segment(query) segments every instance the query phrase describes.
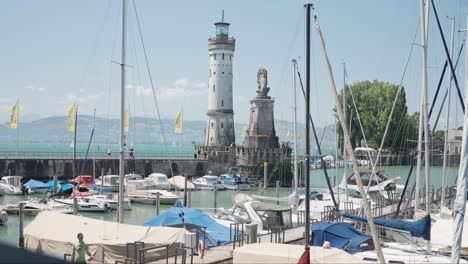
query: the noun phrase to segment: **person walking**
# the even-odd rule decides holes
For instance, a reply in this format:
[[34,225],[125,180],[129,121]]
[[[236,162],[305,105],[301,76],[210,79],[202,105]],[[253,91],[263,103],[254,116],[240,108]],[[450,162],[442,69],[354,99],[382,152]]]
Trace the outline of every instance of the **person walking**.
[[[91,258],[88,260],[95,260],[94,256],[89,252],[89,250],[88,246],[83,240],[83,235],[82,233],[78,233],[77,237],[78,239],[78,243],[73,245],[73,250],[71,256],[71,260],[72,262],[81,263],[86,263],[86,259],[85,256],[86,254]],[[76,255],[76,260],[75,258]]]

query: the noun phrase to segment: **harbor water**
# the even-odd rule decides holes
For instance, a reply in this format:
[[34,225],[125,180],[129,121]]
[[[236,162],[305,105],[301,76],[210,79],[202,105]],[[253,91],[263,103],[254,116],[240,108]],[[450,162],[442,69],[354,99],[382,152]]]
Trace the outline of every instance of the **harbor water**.
[[[148,220],[156,215],[156,206],[152,205],[132,204],[132,210],[125,211],[125,223],[130,224],[141,225]],[[0,243],[6,243],[12,245],[17,245],[19,232],[19,223],[17,215],[9,215],[8,223],[4,226],[0,226]],[[192,191],[192,208],[196,208],[211,214],[213,213],[214,201],[214,191]],[[233,198],[237,191],[226,191],[217,191],[217,208],[229,208],[233,206]],[[31,195],[21,196],[5,195],[0,197],[0,206],[15,203],[32,198],[46,198],[47,194],[33,194]],[[409,170],[408,166],[381,167],[392,176],[399,176],[398,184],[404,184]],[[311,170],[311,188],[326,188],[326,181],[324,175],[323,170]],[[116,211],[102,213],[79,213],[83,216],[113,222],[117,222],[117,215]],[[431,184],[436,189],[440,187],[442,175],[442,167],[431,167]],[[447,186],[454,186],[458,171],[458,166],[448,167]],[[269,188],[265,190],[260,190],[257,188],[252,188],[251,190],[243,193],[271,196],[276,196],[276,192],[275,188]],[[333,185],[335,174],[341,180],[345,170],[341,168],[337,170],[333,169],[327,169]],[[292,189],[290,188],[280,188],[278,196],[287,196]],[[25,215],[25,226],[33,220],[33,216]],[[413,186],[416,173],[414,168],[410,182],[410,186]],[[166,205],[161,205],[160,210],[162,212],[171,206]],[[347,175],[351,174],[351,169],[347,168]],[[423,179],[424,170],[421,170],[421,178]],[[45,229],[54,227],[44,227]]]

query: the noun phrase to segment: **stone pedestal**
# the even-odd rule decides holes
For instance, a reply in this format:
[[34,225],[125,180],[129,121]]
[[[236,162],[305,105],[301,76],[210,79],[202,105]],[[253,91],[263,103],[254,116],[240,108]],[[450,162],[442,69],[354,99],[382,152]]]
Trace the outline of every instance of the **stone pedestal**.
[[250,119],[249,126],[249,130],[245,139],[244,146],[251,148],[278,148],[278,138],[275,134],[274,119],[274,114],[273,109],[274,105],[274,101],[271,97],[267,96],[257,96],[250,101],[251,105]]

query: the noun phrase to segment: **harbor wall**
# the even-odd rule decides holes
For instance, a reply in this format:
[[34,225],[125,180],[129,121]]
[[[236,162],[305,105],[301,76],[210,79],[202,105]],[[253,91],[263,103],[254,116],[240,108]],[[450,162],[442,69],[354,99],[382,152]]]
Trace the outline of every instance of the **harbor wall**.
[[[2,159],[0,162],[0,176],[13,175],[19,175],[28,178],[32,178],[40,180],[47,180],[56,175],[61,179],[69,179],[73,177],[73,159]],[[185,159],[175,160],[161,159],[127,159],[125,162],[125,173],[136,173],[145,176],[145,177],[154,172],[159,172],[171,176],[171,166],[174,174],[175,175],[200,176],[206,175],[209,169],[214,169],[218,172],[223,170],[223,166],[218,166],[207,160]],[[99,176],[105,174],[119,174],[119,159],[95,159],[94,175]],[[93,160],[87,160],[84,166],[83,175],[93,175]],[[85,162],[85,159],[76,159],[75,175],[79,175],[82,167]]]

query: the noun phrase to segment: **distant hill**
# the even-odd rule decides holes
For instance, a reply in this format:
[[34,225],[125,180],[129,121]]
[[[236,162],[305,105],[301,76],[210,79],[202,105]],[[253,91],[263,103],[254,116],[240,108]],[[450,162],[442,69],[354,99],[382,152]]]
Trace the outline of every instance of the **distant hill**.
[[[21,142],[59,142],[63,143],[70,142],[73,138],[73,132],[68,132],[66,129],[67,120],[66,116],[53,116],[19,124],[19,133]],[[129,140],[135,144],[163,144],[164,142],[160,124],[158,120],[154,118],[138,117],[130,118]],[[95,143],[118,143],[120,122],[118,119],[109,119],[97,117],[96,122]],[[204,140],[204,132],[207,121],[184,121],[183,126],[183,135],[184,145],[198,144],[202,144]],[[77,142],[83,143],[88,142],[93,125],[93,117],[85,115],[78,116]],[[171,119],[162,119],[161,121],[164,129],[166,140],[169,145],[179,145],[181,140],[181,135],[174,133],[175,120]],[[284,141],[288,130],[290,131],[290,140],[293,141],[293,123],[288,121],[276,120],[275,126],[279,134],[280,141]],[[0,126],[0,142],[14,142],[16,139],[16,130],[11,128],[6,124]],[[323,137],[322,148],[327,149],[334,145],[334,141],[335,137],[333,133],[332,125],[326,127],[326,131]],[[235,126],[237,144],[242,144],[242,131],[244,127],[248,128],[248,124],[240,123],[236,123]],[[305,142],[304,128],[304,124],[298,124],[298,130],[302,130],[302,142]],[[321,138],[324,128],[317,128],[317,132]],[[311,138],[312,146],[314,146],[315,141]]]

